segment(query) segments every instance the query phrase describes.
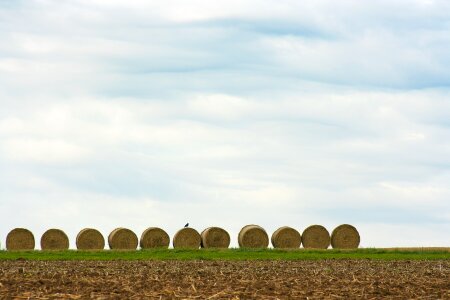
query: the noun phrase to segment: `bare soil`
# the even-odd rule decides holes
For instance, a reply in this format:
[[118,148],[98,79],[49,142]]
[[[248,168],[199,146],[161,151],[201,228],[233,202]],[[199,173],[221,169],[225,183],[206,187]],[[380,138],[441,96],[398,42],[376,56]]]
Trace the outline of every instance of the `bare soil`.
[[450,299],[450,261],[400,261],[352,260],[280,261],[41,261],[15,260],[17,261],[0,261],[0,299],[83,299],[87,298],[106,299],[171,299],[175,298],[200,299],[322,299],[326,298],[401,299]]

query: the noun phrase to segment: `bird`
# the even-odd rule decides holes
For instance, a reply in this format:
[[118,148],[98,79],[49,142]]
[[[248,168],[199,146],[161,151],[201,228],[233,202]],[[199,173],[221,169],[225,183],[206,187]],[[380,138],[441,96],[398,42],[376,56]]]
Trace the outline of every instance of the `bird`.
[[189,227],[189,223],[186,223],[184,227],[186,228]]

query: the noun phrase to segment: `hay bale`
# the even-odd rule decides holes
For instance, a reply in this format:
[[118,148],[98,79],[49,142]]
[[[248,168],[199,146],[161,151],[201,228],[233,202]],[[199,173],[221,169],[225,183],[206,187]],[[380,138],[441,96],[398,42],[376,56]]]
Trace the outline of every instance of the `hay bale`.
[[162,229],[157,227],[149,227],[142,233],[140,241],[140,246],[142,249],[155,248],[168,248],[170,243],[170,238],[168,234]]
[[347,249],[351,249],[358,248],[360,241],[360,236],[357,230],[354,226],[347,224],[343,224],[333,229],[331,236],[331,244],[333,248]]
[[221,228],[217,227],[210,227],[202,231],[201,236],[201,247],[204,248],[228,248],[230,244],[230,237],[229,233],[225,230]]
[[9,250],[34,250],[35,246],[35,240],[34,236],[30,230],[23,228],[15,228],[9,232],[6,238],[6,249]]
[[62,230],[58,229],[49,229],[42,235],[40,243],[41,245],[41,249],[44,250],[67,250],[69,247],[69,240],[67,236]]
[[269,239],[267,234],[265,230],[261,227],[257,225],[245,225],[240,231],[238,237],[238,243],[241,248],[267,248],[269,244]]
[[304,230],[302,234],[302,243],[304,248],[305,248],[327,249],[329,247],[330,243],[330,235],[326,228],[320,225],[311,225]]
[[200,247],[201,241],[201,237],[200,235],[195,229],[187,227],[180,230],[176,233],[173,239],[173,244],[174,248],[184,248],[197,249]]
[[126,228],[116,228],[109,234],[108,238],[108,242],[110,249],[119,250],[136,250],[136,249],[138,245],[138,238],[136,234],[132,231]]
[[103,236],[98,230],[90,228],[86,228],[81,230],[78,234],[76,238],[76,243],[77,249],[82,250],[103,250],[105,246],[105,240]]
[[271,241],[274,248],[299,248],[301,244],[301,235],[298,231],[293,228],[286,226],[284,226],[279,228],[272,234]]

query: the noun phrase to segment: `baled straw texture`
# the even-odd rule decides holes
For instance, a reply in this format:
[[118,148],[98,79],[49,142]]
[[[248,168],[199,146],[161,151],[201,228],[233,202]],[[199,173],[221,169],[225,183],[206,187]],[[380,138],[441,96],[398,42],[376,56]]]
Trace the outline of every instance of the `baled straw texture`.
[[267,248],[269,244],[269,239],[267,234],[265,230],[261,227],[257,225],[245,225],[240,231],[238,237],[238,243],[241,248]]
[[108,242],[110,249],[117,250],[136,250],[136,249],[138,245],[138,238],[136,234],[132,231],[130,229],[124,228],[116,228],[109,234],[108,238]]
[[311,225],[304,230],[302,236],[302,243],[304,248],[326,249],[329,247],[330,243],[330,235],[326,228],[320,225]]
[[157,227],[149,227],[142,233],[140,241],[140,246],[142,249],[155,248],[168,248],[170,243],[170,238],[168,234],[162,229]]
[[230,244],[230,237],[229,233],[225,230],[221,228],[217,227],[210,227],[206,229],[201,233],[201,244],[202,248],[228,248]]
[[105,240],[103,236],[98,230],[90,228],[86,228],[81,230],[78,234],[76,238],[76,243],[77,249],[82,250],[103,250],[105,246]]
[[284,226],[279,228],[272,234],[271,241],[274,248],[299,248],[301,244],[301,235],[298,231],[293,228],[286,226]]
[[6,249],[9,250],[33,250],[35,247],[35,240],[34,236],[30,230],[23,228],[15,228],[8,233],[6,240]]
[[49,229],[42,235],[40,243],[41,243],[41,249],[44,250],[67,250],[69,247],[69,240],[67,236],[62,230],[58,229]]
[[331,236],[331,244],[333,248],[347,249],[351,249],[358,248],[360,241],[360,236],[357,230],[354,226],[347,224],[343,224],[333,229]]
[[200,247],[201,241],[201,237],[200,235],[195,229],[187,227],[180,230],[176,233],[173,239],[173,247],[176,248],[182,248],[197,249]]

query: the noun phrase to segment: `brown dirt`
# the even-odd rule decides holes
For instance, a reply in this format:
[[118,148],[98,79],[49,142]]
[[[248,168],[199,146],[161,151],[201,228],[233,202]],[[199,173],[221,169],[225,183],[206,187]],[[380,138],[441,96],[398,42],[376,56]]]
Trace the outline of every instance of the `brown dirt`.
[[7,299],[79,299],[83,298],[110,299],[169,299],[173,298],[202,299],[248,299],[252,298],[265,299],[313,299],[358,298],[369,299],[378,298],[411,299],[415,298],[428,299],[450,299],[450,261],[396,261],[350,260],[290,261],[33,261],[18,260],[14,261],[0,261],[0,299]]

